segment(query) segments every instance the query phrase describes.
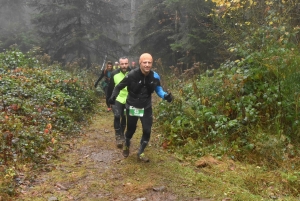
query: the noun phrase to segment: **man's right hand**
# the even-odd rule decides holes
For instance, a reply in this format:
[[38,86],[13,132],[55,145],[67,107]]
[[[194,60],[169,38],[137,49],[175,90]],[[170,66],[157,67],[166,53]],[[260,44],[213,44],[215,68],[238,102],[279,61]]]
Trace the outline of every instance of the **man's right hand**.
[[116,97],[115,96],[111,96],[108,101],[111,105],[114,105],[115,103]]

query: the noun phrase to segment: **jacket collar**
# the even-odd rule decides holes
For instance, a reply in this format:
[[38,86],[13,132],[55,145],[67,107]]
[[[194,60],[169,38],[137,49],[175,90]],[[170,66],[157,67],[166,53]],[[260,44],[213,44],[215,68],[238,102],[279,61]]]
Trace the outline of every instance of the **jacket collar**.
[[[152,71],[151,69],[148,75],[144,75],[141,70],[140,67],[136,69],[139,71],[140,75],[147,77],[148,76],[154,72]],[[135,70],[135,69],[134,68],[134,70]]]

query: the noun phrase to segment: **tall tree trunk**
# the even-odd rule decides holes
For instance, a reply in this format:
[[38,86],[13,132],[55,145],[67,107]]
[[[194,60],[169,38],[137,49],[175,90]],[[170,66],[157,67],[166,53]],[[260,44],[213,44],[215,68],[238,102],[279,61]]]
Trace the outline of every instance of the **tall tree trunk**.
[[129,48],[131,48],[134,44],[135,40],[134,42],[134,34],[135,24],[136,8],[136,0],[131,0],[131,10],[130,14],[131,12],[130,24],[130,28],[129,43]]

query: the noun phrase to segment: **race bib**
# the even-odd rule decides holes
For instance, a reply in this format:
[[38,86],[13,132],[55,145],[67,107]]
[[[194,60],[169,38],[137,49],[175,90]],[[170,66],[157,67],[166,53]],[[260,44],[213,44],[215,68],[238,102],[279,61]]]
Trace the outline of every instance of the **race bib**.
[[129,115],[132,116],[143,117],[144,113],[144,108],[136,108],[132,106],[130,106],[129,109]]

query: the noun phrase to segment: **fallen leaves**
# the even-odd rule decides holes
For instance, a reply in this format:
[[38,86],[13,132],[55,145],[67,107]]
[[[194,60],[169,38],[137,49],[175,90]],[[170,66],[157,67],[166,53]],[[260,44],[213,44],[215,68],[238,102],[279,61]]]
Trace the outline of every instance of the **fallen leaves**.
[[204,167],[216,165],[220,164],[220,161],[216,159],[211,156],[205,156],[199,159],[199,160],[195,162],[196,167],[200,168],[204,168]]

